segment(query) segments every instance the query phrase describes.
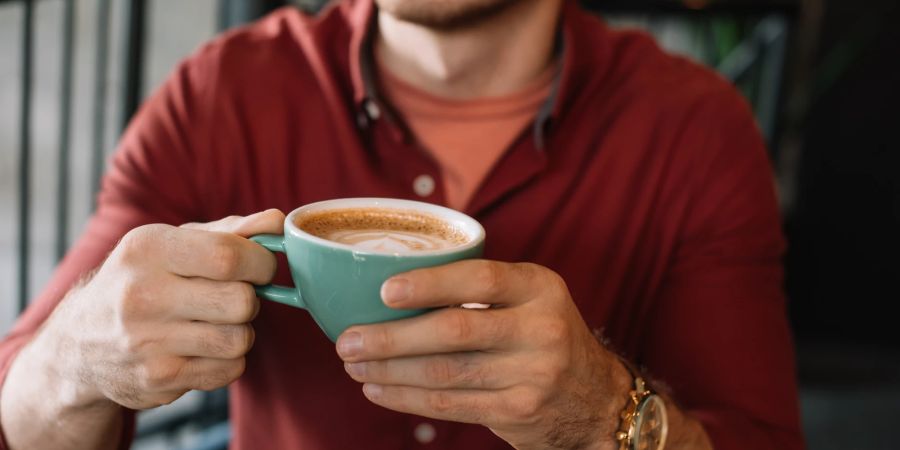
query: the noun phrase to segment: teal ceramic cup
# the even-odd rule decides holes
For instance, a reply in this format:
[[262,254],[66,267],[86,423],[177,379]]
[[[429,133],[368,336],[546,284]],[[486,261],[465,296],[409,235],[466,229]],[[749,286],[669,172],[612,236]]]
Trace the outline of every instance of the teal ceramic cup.
[[[400,310],[388,308],[382,301],[380,294],[381,285],[391,276],[415,269],[441,265],[465,259],[481,257],[485,235],[483,227],[471,217],[451,209],[431,204],[406,200],[379,198],[349,198],[312,203],[296,209],[285,218],[283,235],[258,235],[250,238],[270,251],[285,253],[295,287],[272,285],[256,286],[256,293],[261,298],[307,310],[315,321],[331,340],[335,341],[342,332],[352,325],[375,323],[406,318],[421,314],[428,310]],[[445,249],[398,254],[373,252],[317,237],[302,230],[296,224],[304,215],[356,208],[379,208],[411,211],[432,216],[446,222],[466,235],[467,240],[464,244]]]

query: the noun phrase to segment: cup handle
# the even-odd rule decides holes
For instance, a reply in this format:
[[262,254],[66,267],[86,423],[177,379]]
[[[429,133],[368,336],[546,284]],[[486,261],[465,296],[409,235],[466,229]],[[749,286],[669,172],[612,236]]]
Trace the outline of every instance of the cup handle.
[[[299,293],[298,289],[290,287],[271,284],[265,285],[255,285],[254,288],[258,297],[295,307],[306,309],[306,306]],[[284,238],[282,235],[267,234],[261,234],[250,237],[250,240],[259,244],[268,250],[274,253],[285,253]]]

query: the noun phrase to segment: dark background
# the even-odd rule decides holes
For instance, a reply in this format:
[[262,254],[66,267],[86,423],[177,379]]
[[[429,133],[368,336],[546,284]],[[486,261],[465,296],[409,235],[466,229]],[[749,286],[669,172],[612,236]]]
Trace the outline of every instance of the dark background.
[[791,314],[798,340],[830,340],[895,349],[899,346],[897,315],[891,313],[896,302],[900,302],[900,122],[900,62],[900,9],[897,1],[827,1],[816,65],[824,68],[829,58],[839,58],[843,68],[833,76],[829,73],[817,73],[812,79],[814,94],[802,135],[804,142],[798,177],[799,186],[795,206],[786,219],[790,246],[787,262]]

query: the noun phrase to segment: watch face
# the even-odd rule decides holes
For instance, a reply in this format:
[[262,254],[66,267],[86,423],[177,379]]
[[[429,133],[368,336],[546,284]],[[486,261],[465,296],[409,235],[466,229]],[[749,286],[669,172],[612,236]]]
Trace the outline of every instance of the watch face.
[[632,447],[633,449],[642,450],[663,450],[667,436],[668,426],[665,405],[663,399],[657,395],[650,395],[641,402],[637,409],[638,414],[635,423],[635,430]]

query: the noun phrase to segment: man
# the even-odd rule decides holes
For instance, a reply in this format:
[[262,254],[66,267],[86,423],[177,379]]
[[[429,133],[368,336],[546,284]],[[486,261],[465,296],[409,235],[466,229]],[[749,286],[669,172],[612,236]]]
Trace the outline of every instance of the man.
[[[668,449],[802,449],[791,343],[785,319],[779,260],[783,246],[766,155],[746,105],[726,82],[685,60],[666,56],[644,34],[614,31],[567,0],[359,0],[344,2],[314,20],[288,8],[216,40],[180,66],[133,120],[105,179],[97,213],[48,286],[0,347],[4,383],[0,399],[0,420],[7,448],[110,448],[128,445],[133,411],[171,402],[190,389],[213,389],[230,384],[234,448],[509,448],[619,449],[618,432],[632,430],[630,392],[644,376],[668,410]],[[441,309],[414,319],[350,328],[333,347],[303,311],[256,300],[251,285],[269,282],[277,271],[273,256],[244,237],[281,231],[282,212],[316,200],[354,196],[404,197],[451,205],[476,217],[488,230],[486,258],[398,275],[385,283],[381,295],[389,307],[405,308],[478,302],[497,306],[486,310]]]

